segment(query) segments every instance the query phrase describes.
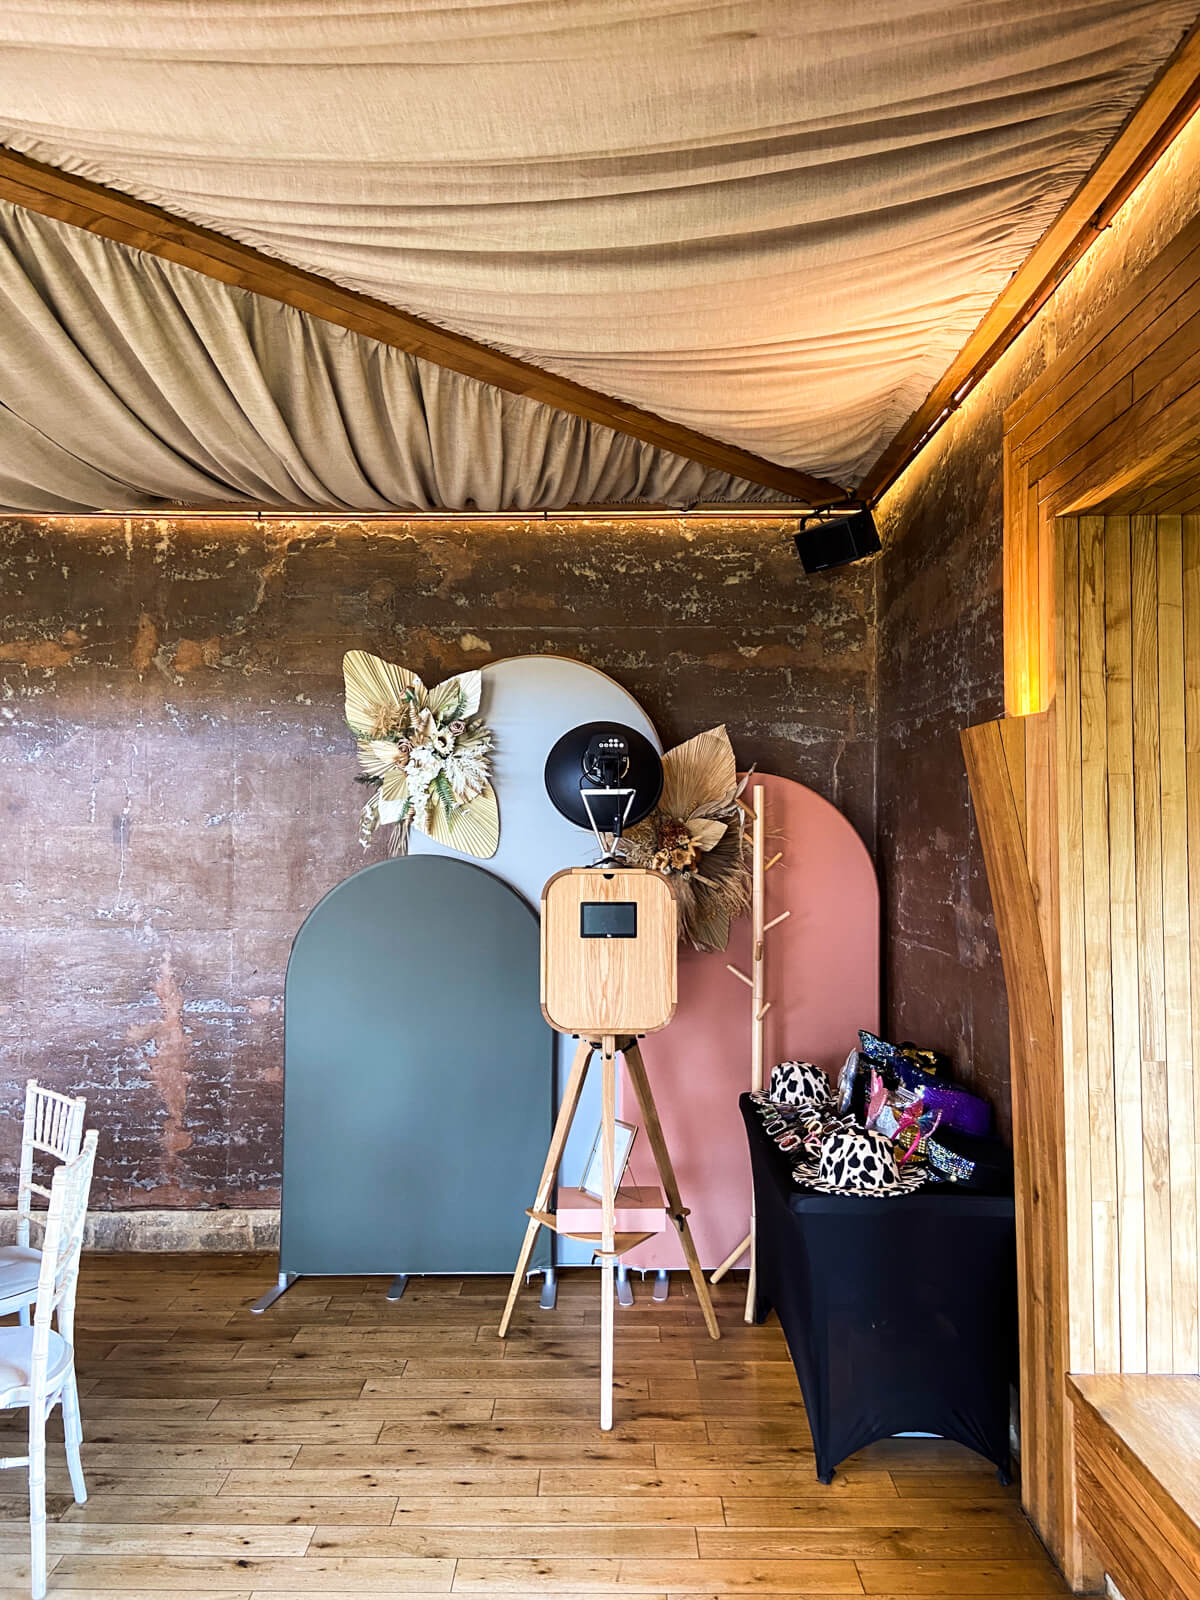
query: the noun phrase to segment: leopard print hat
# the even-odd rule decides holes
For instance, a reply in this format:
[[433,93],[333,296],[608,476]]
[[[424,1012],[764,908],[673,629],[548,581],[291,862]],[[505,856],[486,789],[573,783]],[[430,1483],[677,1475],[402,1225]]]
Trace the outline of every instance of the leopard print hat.
[[833,1092],[828,1076],[813,1063],[793,1060],[779,1063],[772,1071],[770,1087],[770,1099],[781,1105],[811,1105],[815,1112],[825,1113],[832,1110]]
[[893,1142],[880,1132],[863,1128],[842,1126],[828,1131],[822,1142],[815,1177],[806,1175],[800,1179],[806,1186],[823,1193],[845,1193],[874,1196],[886,1196],[910,1193],[926,1182],[927,1174],[922,1170],[898,1166]]

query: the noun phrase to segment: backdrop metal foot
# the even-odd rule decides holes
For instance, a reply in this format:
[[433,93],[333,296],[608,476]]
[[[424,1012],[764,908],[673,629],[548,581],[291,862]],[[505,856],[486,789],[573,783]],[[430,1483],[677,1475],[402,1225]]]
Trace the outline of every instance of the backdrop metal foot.
[[544,1271],[543,1283],[539,1299],[539,1306],[541,1310],[555,1310],[557,1290],[555,1267],[547,1267]]
[[669,1272],[665,1269],[659,1269],[656,1274],[655,1283],[653,1291],[653,1300],[660,1303],[668,1300],[670,1285]]
[[623,1307],[633,1306],[634,1301],[633,1289],[628,1277],[628,1268],[622,1263],[617,1266],[617,1301]]
[[298,1280],[299,1274],[290,1274],[280,1272],[276,1284],[251,1305],[250,1309],[253,1314],[260,1314],[264,1312],[276,1301]]
[[399,1273],[392,1281],[386,1293],[386,1300],[391,1303],[399,1301],[404,1294],[408,1284],[408,1275]]

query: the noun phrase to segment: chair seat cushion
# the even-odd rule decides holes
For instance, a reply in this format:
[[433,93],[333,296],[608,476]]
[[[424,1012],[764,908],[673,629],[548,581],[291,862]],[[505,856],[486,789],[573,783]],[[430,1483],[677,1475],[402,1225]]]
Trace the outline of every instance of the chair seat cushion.
[[33,1248],[11,1245],[0,1247],[0,1307],[16,1298],[23,1297],[31,1302],[35,1295],[41,1266],[41,1252]]
[[[34,1329],[30,1327],[2,1327],[0,1331],[0,1407],[22,1403],[16,1396],[19,1391],[27,1390],[31,1382]],[[56,1331],[51,1330],[49,1336],[47,1382],[51,1390],[56,1389],[71,1366],[72,1356],[71,1348]]]

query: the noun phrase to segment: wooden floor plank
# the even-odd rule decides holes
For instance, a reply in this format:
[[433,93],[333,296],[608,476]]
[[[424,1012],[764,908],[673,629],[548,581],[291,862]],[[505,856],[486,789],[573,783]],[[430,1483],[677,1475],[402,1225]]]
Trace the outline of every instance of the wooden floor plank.
[[122,1494],[92,1492],[84,1506],[71,1503],[62,1516],[65,1522],[188,1524],[214,1524],[237,1527],[249,1524],[314,1526],[341,1523],[362,1527],[372,1524],[389,1525],[393,1519],[397,1501],[387,1496],[363,1495],[308,1497],[297,1495],[271,1497],[226,1495]]
[[[232,1559],[305,1556],[314,1531],[313,1525],[279,1526],[228,1529],[218,1525],[171,1524],[164,1526],[136,1523],[112,1524],[73,1522],[63,1520],[47,1527],[48,1552],[61,1557],[80,1554],[208,1556]],[[27,1549],[27,1530],[0,1526],[0,1565],[12,1554]]]
[[723,1507],[719,1495],[679,1497],[622,1493],[607,1495],[568,1494],[558,1495],[541,1492],[532,1496],[502,1497],[474,1496],[464,1499],[453,1496],[425,1498],[401,1496],[393,1522],[398,1526],[511,1525],[517,1523],[575,1526],[685,1524],[692,1528],[724,1525]]
[[545,1559],[459,1560],[454,1582],[455,1593],[503,1592],[541,1595],[575,1587],[582,1591],[617,1592],[661,1589],[672,1595],[770,1595],[801,1596],[863,1594],[863,1588],[854,1561],[768,1561],[643,1560],[639,1558],[587,1559],[549,1557]]
[[869,1595],[891,1597],[903,1595],[933,1595],[965,1600],[969,1597],[1022,1596],[1036,1597],[1061,1595],[1069,1592],[1061,1578],[1042,1561],[933,1561],[862,1561],[857,1564],[864,1591]]
[[449,1592],[455,1567],[454,1560],[407,1558],[384,1560],[312,1557],[263,1559],[170,1556],[62,1555],[54,1571],[54,1589],[68,1592],[79,1587],[124,1594],[132,1588],[158,1588],[175,1592],[227,1590],[240,1581],[255,1593],[274,1593],[281,1590],[312,1595],[339,1589],[361,1594],[441,1596]]

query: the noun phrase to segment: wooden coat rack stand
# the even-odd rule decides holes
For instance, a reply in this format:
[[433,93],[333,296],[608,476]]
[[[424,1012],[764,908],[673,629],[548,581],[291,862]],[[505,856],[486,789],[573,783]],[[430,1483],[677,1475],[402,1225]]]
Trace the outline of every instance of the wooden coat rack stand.
[[[636,1037],[607,1035],[598,1040],[580,1039],[559,1111],[534,1204],[527,1210],[529,1220],[498,1331],[501,1338],[506,1337],[518,1294],[541,1226],[591,1244],[601,1267],[601,1429],[611,1429],[613,1417],[614,1269],[619,1258],[659,1230],[619,1233],[615,1230],[618,1198],[614,1183],[616,1056],[623,1055],[666,1196],[666,1212],[679,1231],[683,1250],[710,1337],[719,1340],[720,1332],[688,1222],[689,1211],[683,1204]],[[558,1170],[592,1056],[599,1051],[602,1063],[602,1196],[600,1232],[581,1233],[559,1226],[556,1214],[548,1209]]]
[[[750,975],[730,963],[727,969],[751,988],[751,1091],[761,1093],[764,1085],[765,1041],[765,1019],[771,1003],[766,997],[766,934],[791,915],[788,909],[766,922],[765,875],[783,859],[782,851],[766,859],[766,792],[764,786],[756,785],[752,791],[751,817],[752,821],[752,946]],[[753,1323],[756,1292],[756,1252],[754,1199],[751,1193],[750,1232],[712,1273],[711,1282],[715,1285],[749,1249],[750,1263],[744,1321]]]

